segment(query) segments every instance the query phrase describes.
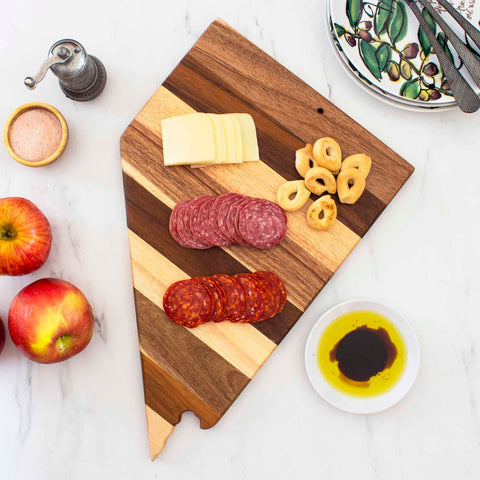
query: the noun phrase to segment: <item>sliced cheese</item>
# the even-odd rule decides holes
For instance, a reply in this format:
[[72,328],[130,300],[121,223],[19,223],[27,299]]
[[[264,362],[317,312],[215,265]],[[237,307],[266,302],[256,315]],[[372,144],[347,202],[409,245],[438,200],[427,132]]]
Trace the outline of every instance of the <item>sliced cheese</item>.
[[255,124],[253,119],[250,114],[240,113],[235,115],[239,122],[241,127],[242,142],[243,148],[243,162],[259,161],[259,152]]
[[226,142],[224,125],[219,116],[215,114],[207,114],[212,124],[214,132],[215,146],[216,155],[215,158],[215,164],[220,164],[227,163],[227,149]]
[[241,130],[240,123],[234,114],[224,114],[219,116],[224,125],[227,150],[227,163],[241,163],[243,160],[243,152]]
[[194,113],[190,114],[167,118],[161,121],[163,145],[164,166],[203,164],[213,164],[216,160],[215,142],[214,129],[212,123],[207,114],[203,113]]

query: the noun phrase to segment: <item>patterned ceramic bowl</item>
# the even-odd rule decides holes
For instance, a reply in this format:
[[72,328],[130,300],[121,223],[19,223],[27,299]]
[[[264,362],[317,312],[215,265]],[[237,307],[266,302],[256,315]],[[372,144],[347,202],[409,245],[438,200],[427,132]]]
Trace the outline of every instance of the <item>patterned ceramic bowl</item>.
[[[394,105],[410,109],[436,110],[455,107],[456,103],[428,40],[419,26],[418,21],[402,1],[392,0],[327,0],[327,22],[336,55],[355,81],[375,96]],[[456,53],[445,40],[444,34],[425,10],[423,13],[427,21],[436,32],[437,37],[462,74],[474,85],[468,73]],[[480,4],[475,6],[475,1],[453,0],[453,4],[468,19],[475,25],[479,25],[480,15]],[[451,17],[437,5],[439,11],[461,38],[465,38],[465,42],[473,46],[465,34]],[[480,89],[475,86],[475,90],[480,94]]]

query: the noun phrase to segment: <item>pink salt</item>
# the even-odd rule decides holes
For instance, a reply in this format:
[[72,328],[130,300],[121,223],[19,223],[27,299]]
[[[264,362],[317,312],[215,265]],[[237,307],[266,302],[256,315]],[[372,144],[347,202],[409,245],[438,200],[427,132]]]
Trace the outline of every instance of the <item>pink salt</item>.
[[56,152],[61,143],[62,137],[62,127],[60,122],[56,116],[48,110],[41,108],[35,108],[20,114],[14,121],[10,127],[9,132],[9,138],[10,144],[13,150],[21,159],[32,162],[36,162],[41,161],[49,157]]

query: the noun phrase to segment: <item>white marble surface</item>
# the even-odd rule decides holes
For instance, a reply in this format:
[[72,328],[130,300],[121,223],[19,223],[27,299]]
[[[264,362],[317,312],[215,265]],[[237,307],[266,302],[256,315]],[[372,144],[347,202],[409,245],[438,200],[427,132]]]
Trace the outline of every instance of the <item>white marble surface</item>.
[[[80,356],[60,365],[36,365],[21,357],[9,339],[0,361],[0,480],[161,479],[293,479],[480,479],[480,327],[478,319],[480,244],[478,179],[480,175],[478,116],[458,113],[416,114],[385,106],[354,85],[334,59],[324,29],[324,1],[302,0],[242,0],[98,1],[22,0],[2,2],[0,18],[0,118],[3,122],[15,107],[29,101],[44,101],[60,108],[69,123],[71,135],[67,151],[59,162],[43,169],[30,169],[15,163],[1,146],[0,196],[20,195],[31,199],[46,213],[53,227],[54,243],[49,261],[41,270],[27,277],[0,279],[0,316],[6,320],[9,302],[23,286],[42,276],[58,276],[76,283],[91,300],[98,319],[92,344]],[[192,413],[186,413],[160,457],[153,464],[149,460],[119,158],[119,137],[132,118],[210,22],[220,16],[383,140],[415,166],[417,171],[288,336],[217,426],[202,432]],[[421,346],[422,363],[418,379],[409,395],[392,409],[372,416],[356,416],[335,410],[318,397],[309,384],[303,367],[303,350],[308,333],[317,317],[331,305],[356,297],[370,297],[392,306],[413,323]],[[52,42],[65,37],[74,37],[105,62],[109,76],[106,91],[95,101],[80,105],[63,97],[52,74],[32,93],[23,88],[23,77],[36,71]]]

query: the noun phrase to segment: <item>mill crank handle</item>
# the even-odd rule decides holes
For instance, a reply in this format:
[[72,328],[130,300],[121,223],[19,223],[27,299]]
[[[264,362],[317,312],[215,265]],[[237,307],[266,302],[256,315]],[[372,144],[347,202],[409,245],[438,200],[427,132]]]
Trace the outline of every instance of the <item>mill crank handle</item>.
[[29,76],[24,79],[24,83],[28,89],[34,89],[37,85],[45,76],[49,68],[53,65],[57,64],[64,63],[72,56],[72,52],[68,48],[64,47],[60,47],[57,52],[43,62],[37,75],[33,77]]

